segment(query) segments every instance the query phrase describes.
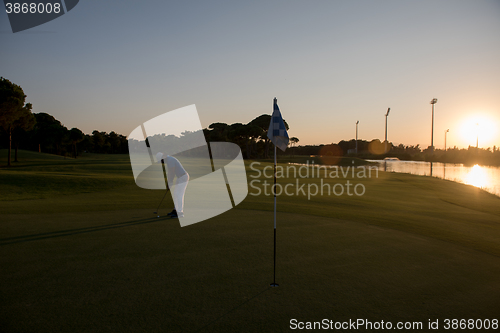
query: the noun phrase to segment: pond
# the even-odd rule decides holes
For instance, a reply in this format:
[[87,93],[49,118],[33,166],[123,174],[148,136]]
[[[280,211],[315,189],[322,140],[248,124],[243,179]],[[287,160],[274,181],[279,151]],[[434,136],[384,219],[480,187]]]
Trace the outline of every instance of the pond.
[[496,195],[500,197],[500,167],[481,166],[477,165],[471,166],[465,166],[462,164],[457,164],[430,162],[389,160],[385,161],[381,160],[370,160],[368,161],[378,163],[380,171],[404,173],[419,175],[432,176],[478,187]]

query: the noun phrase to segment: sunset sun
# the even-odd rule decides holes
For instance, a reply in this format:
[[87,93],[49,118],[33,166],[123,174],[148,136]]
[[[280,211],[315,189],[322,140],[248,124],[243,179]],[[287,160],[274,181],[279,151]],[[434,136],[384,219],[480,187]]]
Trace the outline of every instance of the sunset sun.
[[497,126],[495,122],[492,118],[482,115],[480,116],[472,116],[465,119],[462,123],[460,129],[460,135],[461,139],[465,145],[476,146],[477,143],[479,147],[488,147],[495,138],[497,131]]

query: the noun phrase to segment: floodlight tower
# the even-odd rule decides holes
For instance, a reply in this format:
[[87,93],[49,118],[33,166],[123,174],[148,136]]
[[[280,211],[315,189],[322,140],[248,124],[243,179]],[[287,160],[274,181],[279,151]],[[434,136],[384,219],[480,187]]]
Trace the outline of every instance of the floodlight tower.
[[445,152],[447,149],[446,150],[447,145],[446,144],[447,134],[449,131],[449,130],[448,128],[445,132],[445,145],[444,143],[445,147],[444,146],[445,150],[444,148]]
[[358,152],[358,129],[359,119],[356,123],[356,149],[355,147],[356,151],[356,155]]
[[385,123],[385,151],[387,154],[388,149],[387,148],[387,125],[388,117],[390,110],[390,108],[388,108],[387,113],[385,115],[386,118],[384,119],[386,120]]
[[431,138],[431,150],[433,153],[434,149],[433,140],[434,122],[434,104],[436,104],[438,100],[435,98],[433,98],[430,103],[431,105],[432,103],[432,121]]
[[476,128],[477,138],[476,145],[476,149],[478,149],[478,143],[479,127],[479,123],[476,123]]

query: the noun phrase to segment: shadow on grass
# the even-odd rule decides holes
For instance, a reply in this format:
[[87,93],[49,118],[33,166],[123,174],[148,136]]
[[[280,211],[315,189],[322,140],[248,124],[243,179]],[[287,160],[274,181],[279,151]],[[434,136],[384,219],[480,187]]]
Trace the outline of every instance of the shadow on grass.
[[200,332],[221,319],[242,306],[248,303],[252,300],[263,294],[264,292],[268,291],[273,288],[271,287],[267,287],[267,288],[261,291],[252,297],[231,309],[217,318],[198,329],[193,332],[195,333]]
[[153,217],[155,218],[150,218],[133,221],[111,224],[93,227],[82,228],[66,230],[44,233],[13,237],[0,239],[0,246],[18,243],[22,243],[26,242],[58,237],[68,236],[86,233],[125,227],[156,222],[162,221],[165,219],[160,219]]

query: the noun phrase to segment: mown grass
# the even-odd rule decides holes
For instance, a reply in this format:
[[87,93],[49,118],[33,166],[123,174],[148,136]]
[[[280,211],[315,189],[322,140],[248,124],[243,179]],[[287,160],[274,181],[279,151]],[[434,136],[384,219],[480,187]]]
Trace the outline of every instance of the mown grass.
[[[324,165],[351,166],[360,166],[374,164],[359,158],[353,157],[331,156],[317,156],[295,155],[297,156],[289,155],[279,156],[279,163],[292,163],[303,164],[310,163],[314,160],[316,164]],[[266,159],[256,160],[262,162],[274,163],[274,158],[270,158]]]
[[[74,160],[20,151],[21,162],[11,169],[0,168],[0,331],[10,332],[290,332],[290,320],[313,321],[326,318],[337,321],[364,319],[375,321],[421,321],[426,326],[429,320],[439,319],[442,331],[444,318],[498,318],[500,291],[498,280],[500,272],[500,198],[472,187],[434,178],[381,172],[373,178],[345,177],[322,179],[330,185],[348,182],[363,184],[366,190],[363,196],[299,195],[278,197],[278,217],[277,288],[269,288],[273,269],[273,197],[257,193],[264,181],[273,182],[261,173],[268,163],[247,165],[248,181],[255,180],[246,199],[236,208],[209,220],[181,229],[177,220],[159,219],[152,213],[163,195],[162,191],[143,190],[135,186],[127,156],[90,155]],[[321,179],[312,177],[298,180],[306,186],[320,183]],[[292,176],[277,179],[281,185],[297,182]],[[165,213],[173,207],[168,196],[162,208]],[[0,150],[0,166],[5,155]]]
[[[33,199],[49,199],[60,196],[83,193],[99,192],[129,185],[134,184],[130,171],[130,162],[127,155],[108,156],[93,154],[87,154],[77,159],[66,158],[59,156],[26,151],[20,151],[20,162],[14,163],[12,167],[8,168],[4,165],[0,170],[0,183],[2,187],[0,194],[0,201],[7,201]],[[4,164],[6,150],[0,150],[0,165]]]

